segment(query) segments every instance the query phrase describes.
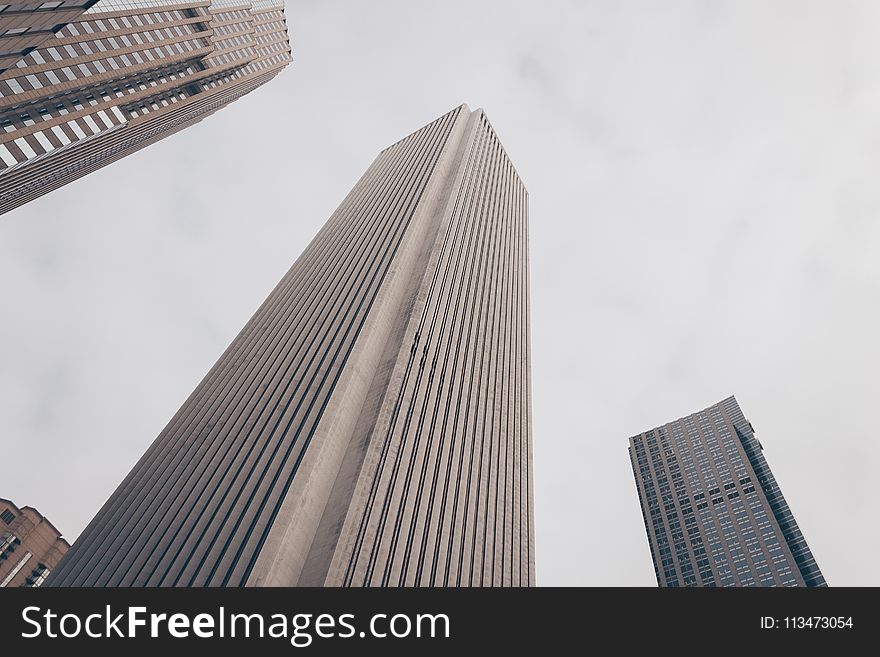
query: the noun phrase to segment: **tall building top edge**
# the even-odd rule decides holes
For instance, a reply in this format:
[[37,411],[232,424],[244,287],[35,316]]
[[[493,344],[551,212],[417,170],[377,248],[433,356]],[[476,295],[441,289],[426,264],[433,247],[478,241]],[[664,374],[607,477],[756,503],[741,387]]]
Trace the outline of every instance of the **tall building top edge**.
[[59,528],[55,526],[53,522],[33,506],[27,505],[19,507],[14,501],[0,497],[0,503],[13,507],[14,511],[18,514],[25,512],[32,512],[41,522],[45,522],[50,528],[56,532],[59,538],[60,538],[70,545],[70,543],[63,537],[63,533]]
[[428,126],[433,124],[456,112],[471,119],[483,120],[500,147],[504,156],[510,164],[515,176],[528,198],[528,190],[524,183],[520,174],[502,141],[497,131],[492,124],[487,114],[483,108],[478,108],[472,111],[467,103],[463,103],[427,123],[386,147],[381,150],[379,156],[410,138],[414,135]]
[[461,103],[461,104],[444,113],[401,138],[381,150],[380,155],[410,138],[415,134],[429,125],[441,120],[454,112],[459,112],[463,115],[470,117],[484,120],[489,129],[495,137],[504,155],[510,163],[516,176],[528,196],[528,191],[509,153],[505,147],[497,131],[483,108],[479,107],[472,111],[467,103]]
[[181,7],[179,6],[222,8],[249,8],[255,10],[261,10],[275,8],[284,8],[284,0],[99,0],[91,5],[84,13],[89,14],[105,13],[138,9],[161,9],[165,7]]
[[64,533],[47,517],[34,507],[26,505],[20,508],[21,511],[30,510],[34,512],[39,517],[40,521],[47,525],[57,534],[57,538],[65,542],[69,546],[72,544],[64,537]]
[[492,123],[486,111],[482,107],[478,107],[473,112],[473,114],[484,119],[489,128],[495,136],[505,156],[510,163],[526,194],[528,197],[528,190],[513,160],[500,137],[498,132]]
[[727,404],[730,405],[735,405],[738,410],[742,412],[734,395],[730,395],[715,403],[709,405],[704,408],[646,429],[631,436],[628,440],[630,447],[634,439],[647,433],[688,419],[717,407]]
[[211,0],[99,0],[85,11],[83,15],[91,15],[104,13],[130,11],[137,9],[155,9],[159,10],[165,7],[172,7],[177,8],[182,6],[195,7],[207,7],[212,5]]
[[402,138],[397,140],[380,150],[380,155],[408,139],[427,126],[437,122],[455,112],[470,113],[470,109],[466,103],[463,103],[457,106],[415,129]]

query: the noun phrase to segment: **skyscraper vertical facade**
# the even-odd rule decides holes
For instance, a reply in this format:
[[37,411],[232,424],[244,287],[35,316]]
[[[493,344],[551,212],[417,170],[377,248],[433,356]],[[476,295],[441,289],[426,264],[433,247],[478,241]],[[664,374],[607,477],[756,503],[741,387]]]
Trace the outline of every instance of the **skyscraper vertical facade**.
[[30,11],[12,10],[25,5],[10,5],[0,12],[0,23],[15,18],[16,30],[25,30],[12,40],[7,30],[0,39],[0,96],[0,214],[8,211],[197,122],[222,107],[267,82],[292,60],[282,0],[100,0],[96,3],[67,0],[63,3],[41,3]]
[[630,438],[629,451],[657,579],[659,586],[826,586],[825,580],[762,453],[763,449],[733,396],[707,409]]
[[528,194],[484,113],[461,106],[384,150],[78,539],[48,584],[89,586],[314,585],[351,586],[528,586],[535,581],[531,441],[527,211]]

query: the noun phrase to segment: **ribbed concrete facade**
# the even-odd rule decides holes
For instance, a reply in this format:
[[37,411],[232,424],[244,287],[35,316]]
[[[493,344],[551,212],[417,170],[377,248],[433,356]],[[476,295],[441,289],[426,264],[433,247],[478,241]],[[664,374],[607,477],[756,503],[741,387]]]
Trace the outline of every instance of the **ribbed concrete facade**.
[[657,578],[659,586],[826,586],[824,578],[763,455],[763,449],[733,396],[707,409],[630,438],[629,450]]
[[531,585],[534,581],[527,233],[527,193],[484,113],[461,106],[383,151],[232,344],[96,516],[48,582],[53,585],[346,585]]
[[[193,124],[273,78],[291,59],[282,0],[101,0],[97,3],[85,3],[68,23],[59,23],[38,46],[24,49],[0,79],[0,214],[8,211]],[[49,10],[30,13],[32,22]]]

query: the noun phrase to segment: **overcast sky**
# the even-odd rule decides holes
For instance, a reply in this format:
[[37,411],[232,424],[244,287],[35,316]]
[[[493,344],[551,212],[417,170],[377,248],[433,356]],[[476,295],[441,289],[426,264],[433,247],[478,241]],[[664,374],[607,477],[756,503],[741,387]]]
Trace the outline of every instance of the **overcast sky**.
[[626,447],[627,437],[736,395],[830,585],[878,585],[878,405],[880,358],[880,3],[831,0],[529,2],[288,2],[287,11],[295,62],[273,82],[181,133],[0,218],[0,495],[40,509],[72,540],[77,536],[382,148],[463,102],[485,109],[530,193],[534,441],[538,584],[546,585],[656,585]]

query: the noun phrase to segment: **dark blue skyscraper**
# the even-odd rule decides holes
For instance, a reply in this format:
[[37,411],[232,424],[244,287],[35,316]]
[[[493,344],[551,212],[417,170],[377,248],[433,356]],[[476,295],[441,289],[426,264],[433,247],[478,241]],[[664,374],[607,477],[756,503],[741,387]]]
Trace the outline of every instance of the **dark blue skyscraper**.
[[730,397],[704,410],[630,438],[629,450],[658,583],[662,586],[826,586],[825,580],[762,453],[763,448],[734,397]]

